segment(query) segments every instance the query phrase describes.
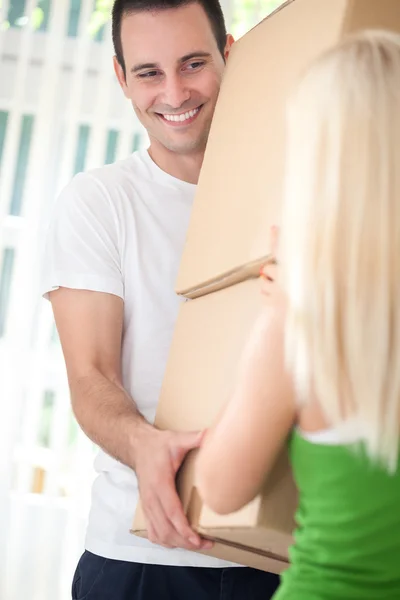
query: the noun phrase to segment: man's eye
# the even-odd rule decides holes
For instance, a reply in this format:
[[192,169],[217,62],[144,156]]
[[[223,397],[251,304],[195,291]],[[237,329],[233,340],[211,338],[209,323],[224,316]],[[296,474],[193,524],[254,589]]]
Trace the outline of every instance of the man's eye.
[[152,78],[156,77],[159,73],[156,71],[150,71],[142,73],[139,74],[139,78],[145,79],[148,78]]
[[196,61],[188,64],[189,71],[190,70],[195,70],[203,66],[204,64],[204,62],[202,61]]

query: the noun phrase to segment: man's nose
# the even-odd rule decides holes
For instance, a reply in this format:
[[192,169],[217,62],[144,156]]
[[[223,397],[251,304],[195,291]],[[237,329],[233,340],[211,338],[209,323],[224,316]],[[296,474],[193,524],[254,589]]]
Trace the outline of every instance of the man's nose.
[[166,79],[164,93],[164,103],[168,105],[175,110],[180,108],[190,97],[190,92],[187,88],[187,84],[180,75],[171,76]]

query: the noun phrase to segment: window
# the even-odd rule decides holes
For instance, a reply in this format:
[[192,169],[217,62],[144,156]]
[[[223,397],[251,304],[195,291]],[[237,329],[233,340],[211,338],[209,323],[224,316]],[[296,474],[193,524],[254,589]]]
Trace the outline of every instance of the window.
[[50,447],[51,435],[52,423],[54,411],[55,401],[55,392],[52,390],[45,390],[43,397],[40,421],[39,425],[38,438],[38,443],[41,447],[48,448]]
[[113,0],[94,0],[94,10],[91,16],[89,27],[89,33],[94,40],[98,42],[102,42],[104,40],[105,28],[106,23],[111,19],[111,11]]
[[134,152],[140,149],[141,145],[142,137],[140,133],[135,133],[133,139],[133,146],[132,148],[133,152]]
[[[94,0],[93,11],[88,28],[88,32],[95,41],[102,42],[104,38],[105,27],[104,23],[108,21],[109,15],[108,6],[101,6],[99,9],[99,0]],[[79,29],[79,22],[81,14],[81,0],[70,0],[70,10],[68,28],[67,33],[68,37],[77,37]]]
[[8,119],[8,112],[2,111],[0,111],[0,164],[1,164],[3,149],[4,149],[4,145],[6,132]]
[[51,0],[40,0],[36,9],[38,15],[37,20],[37,31],[47,31],[49,23],[50,12],[51,4]]
[[10,26],[14,27],[21,26],[21,19],[23,19],[24,15],[26,0],[11,0],[8,13],[8,17],[7,19],[10,25]]
[[0,280],[0,338],[4,335],[6,327],[6,323],[8,311],[11,285],[14,265],[15,256],[15,252],[14,248],[5,248],[3,252],[3,256]]
[[119,132],[116,130],[109,130],[107,138],[107,143],[105,160],[105,164],[109,164],[114,162],[116,156],[116,152],[119,135]]
[[74,174],[84,171],[85,167],[86,158],[89,141],[90,133],[90,127],[87,125],[82,125],[79,127],[78,140],[75,161],[74,170]]
[[18,216],[21,214],[24,188],[25,184],[26,173],[29,157],[34,121],[34,117],[31,115],[24,115],[22,121],[17,159],[17,164],[15,172],[13,190],[11,199],[10,210],[10,215]]
[[68,37],[77,37],[78,34],[81,5],[81,0],[71,0],[70,5],[68,28],[67,33]]
[[[10,27],[22,27],[28,24],[29,18],[26,12],[28,5],[27,0],[11,0],[10,3],[7,20]],[[46,31],[48,27],[50,9],[51,5],[51,0],[39,0],[36,7],[32,10],[32,25],[35,31]]]

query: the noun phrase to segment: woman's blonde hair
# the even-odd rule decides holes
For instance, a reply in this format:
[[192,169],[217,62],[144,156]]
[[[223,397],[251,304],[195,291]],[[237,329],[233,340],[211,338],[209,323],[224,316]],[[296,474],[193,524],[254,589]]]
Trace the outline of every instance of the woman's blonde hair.
[[316,61],[301,80],[289,107],[288,152],[281,246],[283,284],[288,296],[288,316],[286,334],[288,366],[292,369],[300,398],[304,403],[314,394],[331,425],[336,426],[354,417],[361,425],[369,456],[383,463],[392,471],[396,468],[399,448],[400,396],[400,35],[381,31],[367,31],[349,38]]

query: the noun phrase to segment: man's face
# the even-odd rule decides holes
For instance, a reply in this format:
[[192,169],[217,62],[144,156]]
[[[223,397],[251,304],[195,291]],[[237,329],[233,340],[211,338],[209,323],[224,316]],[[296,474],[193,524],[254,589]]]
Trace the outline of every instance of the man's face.
[[[152,145],[157,144],[173,152],[185,154],[204,151],[220,86],[225,62],[220,53],[207,15],[199,4],[193,3],[182,7],[153,12],[145,11],[125,16],[122,21],[121,37],[126,69],[126,81],[119,63],[115,62],[117,75],[126,97],[130,99],[139,119],[148,132]],[[226,48],[226,57],[233,40],[229,38]]]

